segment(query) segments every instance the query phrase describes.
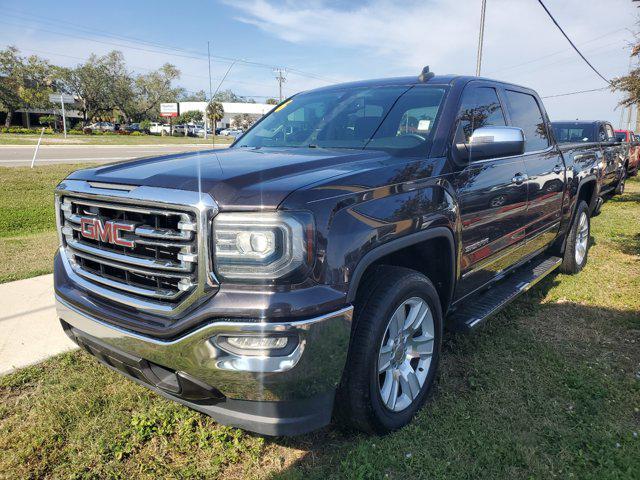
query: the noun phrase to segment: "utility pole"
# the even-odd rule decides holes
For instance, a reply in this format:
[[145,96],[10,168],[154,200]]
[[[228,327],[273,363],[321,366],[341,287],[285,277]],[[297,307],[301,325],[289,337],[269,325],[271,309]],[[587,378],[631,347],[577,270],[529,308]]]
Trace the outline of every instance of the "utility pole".
[[283,83],[287,81],[283,74],[284,70],[282,68],[278,68],[274,71],[277,73],[277,76],[275,77],[279,84],[279,101],[282,102],[283,98],[282,87]]
[[483,50],[484,30],[485,26],[486,4],[486,0],[482,0],[481,11],[481,15],[479,35],[478,46],[477,59],[476,76],[480,77],[481,73],[482,57]]
[[[209,86],[209,102],[213,101],[212,100],[212,86],[211,67],[210,44],[207,40],[208,64]],[[207,132],[208,128],[208,122],[207,107],[205,107],[205,112],[204,117],[205,121],[204,132],[204,138],[206,141],[208,134]],[[215,136],[215,124],[211,135]]]

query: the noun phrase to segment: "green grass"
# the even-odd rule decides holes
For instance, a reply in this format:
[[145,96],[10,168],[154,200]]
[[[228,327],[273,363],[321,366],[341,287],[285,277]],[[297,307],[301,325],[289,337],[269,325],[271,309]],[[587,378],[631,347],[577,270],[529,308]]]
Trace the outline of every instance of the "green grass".
[[627,193],[606,203],[602,214],[592,221],[594,242],[586,269],[577,276],[554,275],[544,281],[491,320],[475,336],[446,335],[443,359],[432,398],[409,427],[381,438],[346,432],[334,425],[317,433],[290,439],[268,439],[216,424],[207,417],[165,400],[115,374],[82,352],[67,354],[0,378],[0,477],[11,478],[276,478],[308,480],[333,478],[428,479],[509,479],[514,478],[639,479],[640,469],[640,181],[629,181]]
[[55,231],[55,214],[53,200],[53,192],[56,185],[71,172],[87,165],[77,164],[67,164],[63,165],[49,165],[31,169],[27,167],[0,167],[0,283],[47,273],[52,271],[52,260],[58,243]]
[[[51,135],[43,135],[41,145],[148,145],[171,144],[211,144],[211,138],[204,140],[203,138],[176,136],[144,135],[139,136],[123,135],[68,135],[66,140],[62,134],[55,134]],[[34,145],[38,142],[39,135],[24,134],[0,134],[0,145]],[[233,141],[233,137],[223,136],[216,136],[215,144],[229,144]]]

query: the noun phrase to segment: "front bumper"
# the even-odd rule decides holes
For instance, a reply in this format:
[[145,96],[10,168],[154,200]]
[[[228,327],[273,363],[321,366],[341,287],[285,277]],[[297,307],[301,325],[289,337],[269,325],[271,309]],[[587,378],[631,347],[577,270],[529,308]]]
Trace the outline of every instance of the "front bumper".
[[[352,307],[347,307],[332,313],[301,321],[275,323],[226,321],[209,323],[174,340],[161,340],[145,336],[105,323],[72,305],[58,296],[56,300],[58,315],[67,333],[73,340],[111,368],[165,396],[211,416],[219,422],[268,435],[291,435],[304,433],[325,426],[331,418],[335,390],[340,381],[346,360],[350,335]],[[285,356],[243,356],[220,349],[211,339],[221,333],[232,334],[285,334],[299,338],[296,348]]]

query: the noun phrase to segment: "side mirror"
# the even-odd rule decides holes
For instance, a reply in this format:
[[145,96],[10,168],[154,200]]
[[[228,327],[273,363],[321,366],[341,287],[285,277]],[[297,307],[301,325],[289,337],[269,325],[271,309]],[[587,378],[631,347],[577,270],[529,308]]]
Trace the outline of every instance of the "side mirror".
[[458,152],[462,157],[471,161],[494,158],[523,155],[525,147],[525,138],[523,130],[517,127],[497,126],[482,127],[475,130],[467,144],[457,145]]

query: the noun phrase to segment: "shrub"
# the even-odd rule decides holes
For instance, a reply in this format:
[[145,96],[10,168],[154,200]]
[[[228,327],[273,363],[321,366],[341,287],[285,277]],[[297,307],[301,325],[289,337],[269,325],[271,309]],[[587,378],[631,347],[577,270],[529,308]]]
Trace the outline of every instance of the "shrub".
[[133,131],[132,133],[131,131],[131,136],[141,136],[143,135],[142,132],[138,131]]
[[93,133],[93,129],[89,127],[84,127],[82,130],[83,134],[87,135],[91,135]]
[[69,129],[67,133],[71,135],[82,135],[83,133],[83,131],[79,129],[71,129],[70,131]]
[[125,130],[116,130],[115,133],[119,135],[129,135],[130,133],[129,131]]
[[39,123],[42,125],[46,125],[49,127],[51,127],[55,125],[58,119],[55,115],[43,115],[39,117]]

